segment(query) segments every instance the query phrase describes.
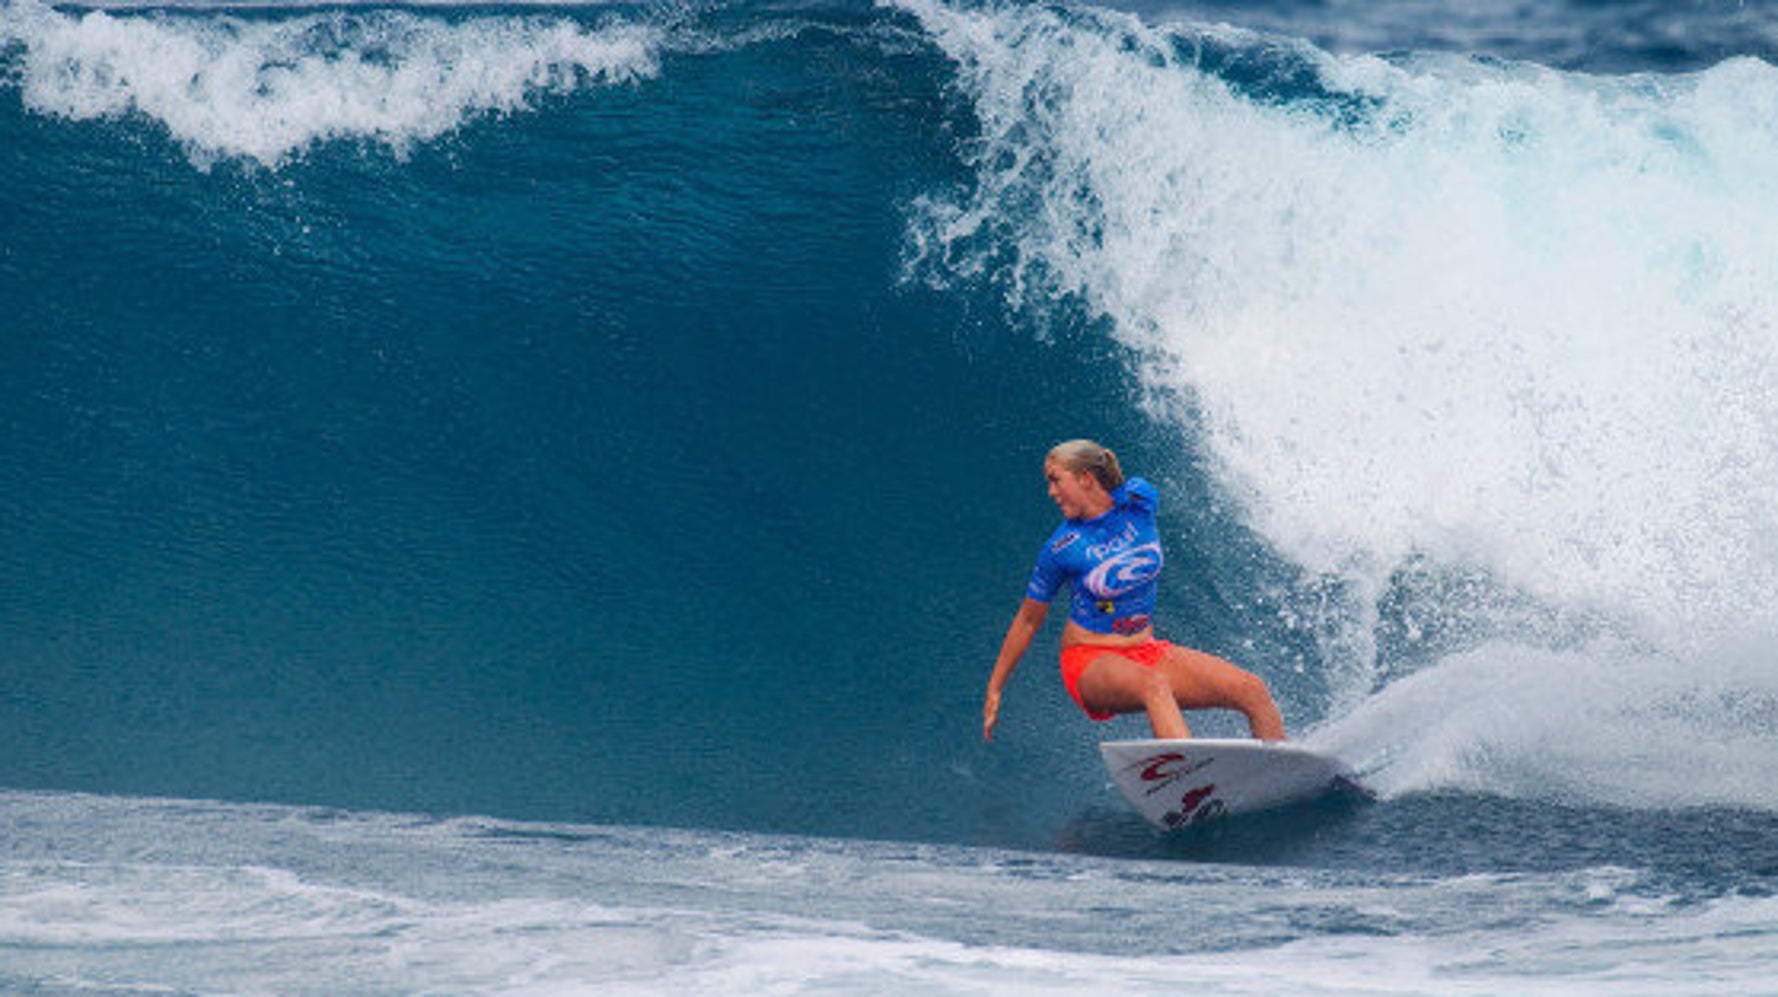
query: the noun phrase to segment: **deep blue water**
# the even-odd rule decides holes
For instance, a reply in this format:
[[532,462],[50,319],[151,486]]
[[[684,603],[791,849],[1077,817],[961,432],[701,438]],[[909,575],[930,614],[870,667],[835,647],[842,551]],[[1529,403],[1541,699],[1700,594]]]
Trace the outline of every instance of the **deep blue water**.
[[[1253,904],[1251,928],[1153,952],[1288,951],[1314,983],[1321,945],[1405,944],[1435,968],[1403,986],[1635,986],[1669,993],[1676,970],[1651,963],[1613,977],[1610,953],[1656,944],[1731,993],[1772,969],[1736,945],[1778,932],[1778,613],[1778,387],[1778,251],[1778,19],[1745,5],[1564,4],[1436,11],[1412,4],[795,4],[52,7],[0,0],[0,777],[12,853],[0,941],[29,956],[11,988],[297,989],[227,961],[227,915],[158,901],[137,868],[218,869],[194,895],[303,906],[259,941],[352,920],[359,888],[402,906],[457,897],[433,850],[516,864],[490,895],[517,903],[594,891],[643,939],[636,987],[769,989],[765,977],[706,978],[665,953],[683,937],[751,947],[753,928],[676,921],[685,912],[795,909],[794,894],[685,857],[754,852],[862,880],[905,874],[1023,906],[1100,902],[1050,890],[1077,877],[1140,878],[1149,902]],[[1138,719],[1089,724],[1055,680],[1053,626],[1014,679],[996,744],[980,744],[980,692],[1038,544],[1054,522],[1038,466],[1053,441],[1083,434],[1106,441],[1165,492],[1163,635],[1230,656],[1268,679],[1294,732],[1351,760],[1380,794],[1162,838],[1108,791],[1092,743],[1144,731]],[[840,887],[808,916],[963,943],[1106,954],[1147,950],[1141,917],[1119,935],[1021,921],[984,936],[973,908],[928,924],[918,889],[860,913]],[[524,990],[518,971],[456,976],[415,963],[376,983],[354,961],[325,991]],[[1511,970],[1459,954],[1554,924],[1581,934]],[[585,864],[592,841],[682,884],[665,892]],[[870,989],[967,984],[969,975],[923,978],[872,948]],[[547,905],[532,915],[570,949],[606,937]],[[47,930],[98,867],[114,873],[70,920],[115,931]],[[154,917],[186,956],[131,963]],[[173,843],[235,819],[246,829],[197,856]],[[1478,927],[1460,915],[1474,884],[1507,911]],[[1293,911],[1277,929],[1264,907],[1288,873]],[[448,818],[507,822],[487,841]],[[692,837],[662,853],[637,828]],[[1230,717],[1200,716],[1200,732],[1234,734]],[[982,985],[1017,988],[1016,958]],[[427,814],[411,841],[390,813]],[[560,992],[612,980],[567,972]]]

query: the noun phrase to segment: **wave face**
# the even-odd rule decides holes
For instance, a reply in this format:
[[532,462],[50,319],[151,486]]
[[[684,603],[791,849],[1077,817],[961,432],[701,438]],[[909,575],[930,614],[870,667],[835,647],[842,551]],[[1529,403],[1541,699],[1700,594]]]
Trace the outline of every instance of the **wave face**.
[[58,8],[12,0],[0,5],[0,421],[0,783],[15,787],[1053,847],[1125,817],[1105,792],[1090,743],[1140,724],[1087,725],[1053,680],[1054,634],[1036,647],[1010,693],[1000,744],[978,744],[979,691],[1052,511],[1036,468],[1052,440],[1088,434],[1111,442],[1166,492],[1165,634],[1236,658],[1270,681],[1294,729],[1357,760],[1385,796],[1560,802],[1552,837],[1622,808],[1778,810],[1778,520],[1777,282],[1778,73],[1758,51],[1613,49],[1639,72],[1615,77],[1427,50],[1340,55],[1287,36],[1077,5],[891,4]]
[[[1087,774],[1090,731],[977,760],[979,692],[996,639],[1051,515],[1037,468],[1044,447],[1065,430],[1123,436],[1142,424],[1115,388],[1119,365],[1037,347],[990,295],[928,294],[901,279],[909,200],[968,180],[953,150],[968,113],[947,97],[948,65],[907,19],[866,9],[767,12],[739,9],[60,11],[29,3],[3,7],[5,232],[0,291],[10,311],[4,364],[4,683],[0,780],[12,786],[815,832],[1030,840],[1099,788],[1086,778],[1026,816],[1017,788],[1053,786],[1039,756]],[[1031,730],[1065,715],[1058,689],[1034,677],[1023,722]],[[1055,402],[1031,390],[1043,383],[1079,396]]]

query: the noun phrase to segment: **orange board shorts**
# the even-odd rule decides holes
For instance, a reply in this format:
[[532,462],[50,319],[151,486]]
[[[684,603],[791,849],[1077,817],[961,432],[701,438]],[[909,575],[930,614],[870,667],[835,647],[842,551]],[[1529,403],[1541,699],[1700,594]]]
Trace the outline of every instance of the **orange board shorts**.
[[1115,714],[1096,712],[1085,703],[1079,689],[1079,680],[1091,663],[1103,654],[1113,654],[1126,658],[1146,667],[1155,667],[1174,646],[1168,641],[1150,640],[1144,643],[1124,647],[1087,644],[1078,644],[1062,649],[1060,657],[1061,675],[1068,693],[1091,719],[1101,721],[1111,719]]

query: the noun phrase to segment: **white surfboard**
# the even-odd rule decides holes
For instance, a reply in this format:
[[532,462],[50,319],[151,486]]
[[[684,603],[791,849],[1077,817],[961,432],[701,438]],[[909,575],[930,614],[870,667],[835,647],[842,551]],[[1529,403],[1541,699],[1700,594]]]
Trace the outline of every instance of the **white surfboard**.
[[1292,743],[1273,743],[1243,739],[1182,739],[1103,742],[1100,747],[1108,772],[1126,799],[1151,823],[1164,830],[1206,823],[1225,816],[1255,812],[1304,801],[1344,787],[1363,792],[1350,768],[1338,759]]

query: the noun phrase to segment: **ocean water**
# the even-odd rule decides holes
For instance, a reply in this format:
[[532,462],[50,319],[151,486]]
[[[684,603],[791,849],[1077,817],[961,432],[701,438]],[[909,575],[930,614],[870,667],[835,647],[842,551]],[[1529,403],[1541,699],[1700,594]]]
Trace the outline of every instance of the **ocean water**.
[[[0,3],[0,991],[25,994],[800,993],[1778,994],[1778,205],[1778,17],[1757,4],[990,3],[942,0],[517,4]],[[1114,796],[1093,743],[1143,733],[1139,719],[1089,724],[1055,679],[1053,625],[1011,683],[996,743],[980,743],[980,690],[1053,512],[1038,467],[1051,442],[1080,434],[1105,440],[1164,491],[1163,635],[1230,656],[1268,679],[1296,737],[1345,757],[1377,793],[1161,836]],[[1230,716],[1202,714],[1198,732],[1238,734]]]

